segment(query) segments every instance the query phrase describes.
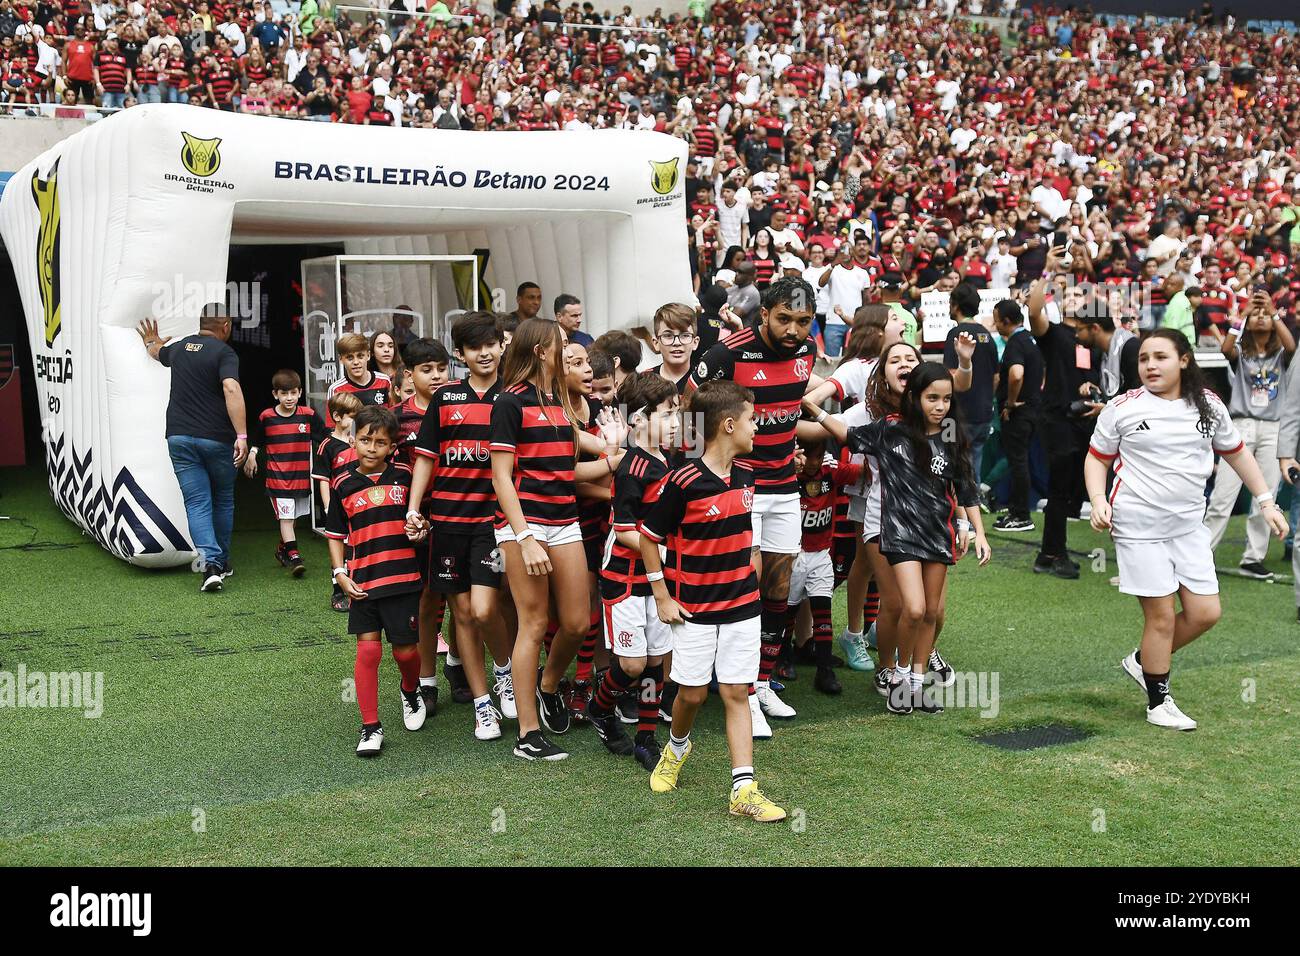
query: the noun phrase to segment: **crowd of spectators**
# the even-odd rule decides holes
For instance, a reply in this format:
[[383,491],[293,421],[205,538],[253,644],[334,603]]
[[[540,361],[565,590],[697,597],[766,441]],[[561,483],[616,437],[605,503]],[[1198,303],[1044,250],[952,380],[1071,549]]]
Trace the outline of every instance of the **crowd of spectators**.
[[[692,272],[699,292],[717,294],[717,279],[734,304],[748,302],[780,269],[808,273],[822,293],[817,310],[829,327],[890,288],[913,306],[922,292],[958,284],[1025,286],[1042,272],[1049,246],[1065,241],[1074,277],[1143,288],[1121,316],[1176,322],[1206,338],[1220,337],[1240,305],[1262,284],[1291,324],[1297,287],[1291,251],[1300,238],[1295,130],[1300,124],[1300,41],[1290,32],[1263,33],[1205,9],[1175,21],[1119,19],[1078,7],[1017,9],[1013,0],[730,2],[692,3],[686,16],[597,13],[592,4],[500,0],[496,7],[439,2],[414,15],[398,0],[382,11],[218,0],[0,0],[0,97],[12,109],[43,101],[66,111],[168,101],[315,121],[481,130],[633,128],[668,132],[690,143],[686,180]],[[814,281],[838,262],[834,282]]]

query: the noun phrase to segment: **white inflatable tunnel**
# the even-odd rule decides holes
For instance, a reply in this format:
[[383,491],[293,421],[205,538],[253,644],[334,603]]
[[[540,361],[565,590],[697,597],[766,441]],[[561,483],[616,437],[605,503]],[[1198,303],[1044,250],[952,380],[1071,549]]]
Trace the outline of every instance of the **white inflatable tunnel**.
[[[138,566],[165,567],[189,563],[193,556],[182,498],[167,455],[164,428],[170,372],[147,357],[134,327],[151,312],[160,286],[224,286],[230,243],[343,242],[348,251],[453,254],[490,249],[486,284],[512,290],[522,280],[538,281],[548,296],[565,290],[583,298],[590,333],[647,321],[661,303],[691,297],[684,210],[686,147],[682,140],[649,132],[460,132],[362,127],[246,116],[181,105],[146,105],[125,110],[65,140],[13,175],[0,198],[0,231],[15,269],[35,364],[51,493],[63,511],[113,554]],[[197,314],[159,314],[162,335],[178,337],[197,331]]]

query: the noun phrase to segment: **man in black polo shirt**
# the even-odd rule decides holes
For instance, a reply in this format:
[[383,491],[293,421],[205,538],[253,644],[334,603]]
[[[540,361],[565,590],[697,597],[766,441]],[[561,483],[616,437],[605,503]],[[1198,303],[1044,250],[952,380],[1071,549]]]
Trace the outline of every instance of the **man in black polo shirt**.
[[184,500],[190,532],[198,558],[195,566],[202,571],[201,591],[219,591],[231,570],[229,562],[236,474],[248,452],[245,405],[240,385],[238,356],[227,343],[231,333],[231,319],[216,307],[207,307],[197,332],[174,342],[159,336],[157,320],[146,319],[137,326],[149,355],[171,369],[170,395],[166,415],[166,437],[170,456]]
[[[1083,345],[1075,335],[1079,320],[1072,314],[1064,314],[1056,325],[1049,320],[1046,299],[1049,277],[1046,272],[1032,287],[1029,300],[1030,328],[1042,355],[1044,365],[1043,410],[1038,436],[1048,457],[1049,484],[1041,547],[1032,569],[1037,573],[1048,573],[1067,579],[1079,578],[1078,566],[1067,556],[1066,519],[1077,515],[1085,495],[1082,476],[1084,460],[1096,417],[1104,406],[1101,402],[1086,402],[1080,395],[1085,382],[1099,383],[1100,353]],[[1084,402],[1079,410],[1071,413],[1073,402]]]
[[979,293],[969,284],[961,282],[951,294],[950,307],[957,325],[948,332],[944,348],[944,364],[951,369],[961,371],[956,348],[956,339],[964,333],[970,335],[976,343],[969,376],[969,384],[964,388],[965,376],[956,375],[957,400],[961,410],[964,426],[971,448],[972,472],[977,484],[980,480],[984,445],[989,434],[994,410],[993,403],[998,371],[997,349],[987,328],[976,320],[980,305]]
[[997,331],[1006,343],[1002,358],[997,395],[1001,419],[1001,448],[1007,460],[1010,479],[1010,495],[1007,513],[993,524],[998,531],[1019,532],[1034,530],[1029,508],[1030,482],[1028,455],[1031,440],[1039,422],[1042,400],[1043,358],[1031,333],[1024,327],[1023,314],[1018,304],[1008,298],[996,303],[993,320]]

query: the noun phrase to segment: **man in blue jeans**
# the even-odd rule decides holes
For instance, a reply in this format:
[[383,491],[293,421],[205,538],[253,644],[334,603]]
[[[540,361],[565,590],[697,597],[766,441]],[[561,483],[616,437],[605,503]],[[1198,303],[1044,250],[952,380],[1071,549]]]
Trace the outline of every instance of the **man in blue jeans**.
[[229,560],[234,511],[234,488],[236,475],[248,452],[245,406],[238,378],[238,356],[227,343],[232,329],[230,317],[209,307],[200,321],[199,332],[174,342],[158,335],[157,320],[145,319],[137,328],[151,357],[172,369],[169,401],[166,416],[166,436],[170,456],[184,500],[191,537],[198,556],[194,565],[202,574],[201,591],[218,592],[231,572]]

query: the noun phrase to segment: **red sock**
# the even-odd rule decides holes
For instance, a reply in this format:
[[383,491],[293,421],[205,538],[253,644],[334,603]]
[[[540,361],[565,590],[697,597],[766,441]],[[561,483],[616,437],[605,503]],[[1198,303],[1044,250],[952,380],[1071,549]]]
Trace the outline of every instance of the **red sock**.
[[588,631],[579,649],[576,660],[575,680],[582,681],[590,681],[592,677],[594,655],[597,641],[602,629],[600,614],[594,614],[591,618]]
[[399,668],[401,675],[401,685],[403,690],[409,693],[414,691],[419,687],[420,665],[418,644],[392,645],[392,656]]
[[654,734],[658,724],[658,713],[662,697],[664,682],[663,663],[647,666],[640,680],[640,689],[637,734],[645,733]]
[[433,628],[432,633],[437,636],[442,634],[444,624],[446,609],[446,599],[439,595],[433,618]]
[[880,595],[874,579],[869,582],[866,596],[864,602],[864,620],[863,625],[864,633],[877,621],[880,607]]
[[374,724],[379,722],[377,710],[378,686],[378,672],[382,654],[382,644],[378,641],[358,641],[354,671],[354,678],[357,700],[363,724]]
[[544,637],[544,644],[546,651],[549,657],[554,639],[558,631],[558,624],[554,619],[550,619]]

